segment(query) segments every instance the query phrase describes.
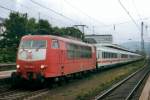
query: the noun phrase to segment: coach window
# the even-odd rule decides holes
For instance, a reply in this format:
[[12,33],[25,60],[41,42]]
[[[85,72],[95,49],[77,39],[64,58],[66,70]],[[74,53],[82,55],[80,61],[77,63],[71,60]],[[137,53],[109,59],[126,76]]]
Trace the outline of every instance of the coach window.
[[99,60],[100,56],[100,51],[98,51],[97,53],[97,57]]
[[102,51],[102,58],[104,58],[104,53]]
[[102,58],[106,57],[104,56],[105,54],[103,51],[102,54]]
[[52,48],[59,48],[59,45],[58,40],[52,40]]

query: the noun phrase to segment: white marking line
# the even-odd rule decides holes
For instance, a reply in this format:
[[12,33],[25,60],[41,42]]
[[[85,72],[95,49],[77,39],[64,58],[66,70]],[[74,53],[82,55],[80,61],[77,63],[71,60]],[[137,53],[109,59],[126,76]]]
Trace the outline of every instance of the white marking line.
[[8,71],[0,71],[0,80],[2,78],[6,78],[12,75],[11,74],[11,73],[17,71],[15,70],[12,70]]

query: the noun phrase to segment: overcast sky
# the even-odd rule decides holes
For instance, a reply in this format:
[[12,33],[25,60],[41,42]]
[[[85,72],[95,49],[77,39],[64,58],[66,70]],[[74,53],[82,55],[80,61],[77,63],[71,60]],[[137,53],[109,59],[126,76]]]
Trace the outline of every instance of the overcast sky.
[[[143,21],[146,27],[147,24],[148,27],[146,32],[146,28],[144,28],[144,33],[145,41],[150,41],[149,24],[150,18],[150,0],[120,0],[123,5],[127,10],[134,20],[135,20],[136,24],[134,23],[133,22],[129,16],[125,11],[120,4],[118,0],[0,0],[0,6],[1,6],[17,11],[24,13],[28,13],[29,17],[33,17],[37,19],[38,21],[39,15],[40,12],[40,18],[49,20],[49,21],[53,26],[57,26],[62,27],[72,26],[76,24],[83,24],[87,26],[85,29],[85,34],[112,34],[114,38],[114,42],[117,43],[131,41],[140,41],[140,27],[141,21]],[[10,12],[1,8],[0,9],[0,17],[2,17],[6,18]],[[42,5],[40,5],[40,6],[36,4],[35,3],[36,2]],[[43,8],[43,6],[49,8],[47,9]],[[35,1],[34,4],[32,1]],[[55,13],[53,12],[57,12],[57,14]]]

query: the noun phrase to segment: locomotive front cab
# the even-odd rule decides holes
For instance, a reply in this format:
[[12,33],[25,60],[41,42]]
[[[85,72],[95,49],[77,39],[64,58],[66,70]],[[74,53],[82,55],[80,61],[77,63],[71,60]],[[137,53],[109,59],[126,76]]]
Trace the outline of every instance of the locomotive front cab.
[[16,68],[17,66],[17,72],[18,76],[19,76],[24,79],[31,80],[41,78],[43,76],[45,68],[48,66],[46,66],[47,64],[46,60],[47,50],[47,44],[48,40],[47,39],[43,37],[33,36],[31,36],[27,37],[29,36],[22,38],[20,45],[18,50]]

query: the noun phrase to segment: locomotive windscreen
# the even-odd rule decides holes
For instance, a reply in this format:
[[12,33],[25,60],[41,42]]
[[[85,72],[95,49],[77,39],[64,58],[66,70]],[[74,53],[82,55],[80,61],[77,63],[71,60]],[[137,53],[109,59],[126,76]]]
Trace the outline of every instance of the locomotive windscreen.
[[40,48],[38,49],[42,48],[46,48],[46,40],[23,40],[21,43],[20,49],[21,48],[31,48],[35,49]]
[[18,58],[19,60],[30,61],[45,60],[46,56],[46,52],[47,42],[46,40],[22,40],[19,48],[18,54]]

